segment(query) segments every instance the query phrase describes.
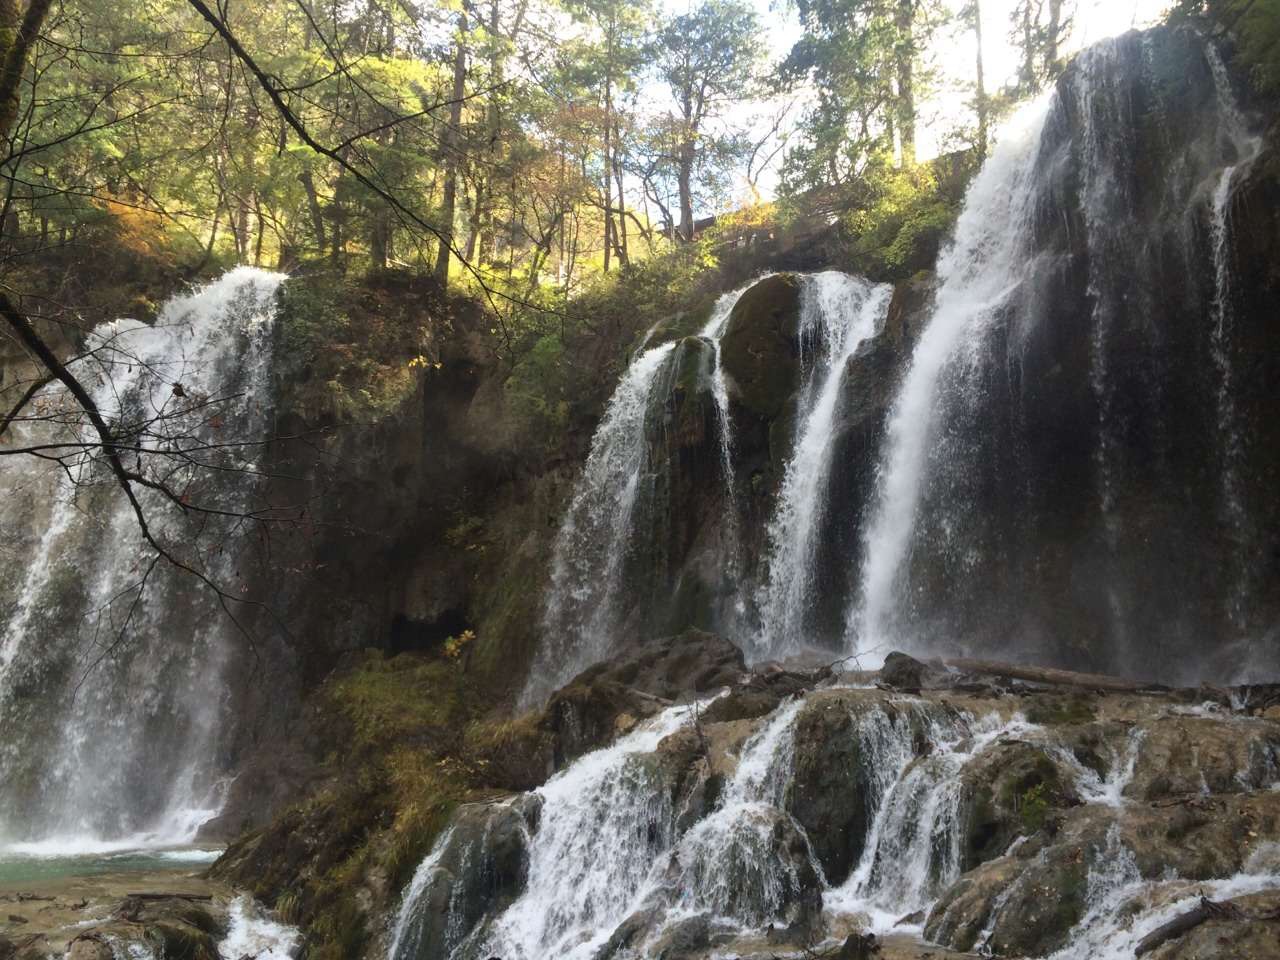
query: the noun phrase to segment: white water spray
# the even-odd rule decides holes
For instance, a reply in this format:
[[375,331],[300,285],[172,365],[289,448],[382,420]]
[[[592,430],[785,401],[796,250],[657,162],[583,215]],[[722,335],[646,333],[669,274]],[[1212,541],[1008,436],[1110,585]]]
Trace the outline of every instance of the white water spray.
[[865,533],[860,602],[851,608],[848,623],[855,651],[872,651],[890,644],[909,646],[908,639],[893,636],[893,613],[902,600],[897,589],[909,551],[933,439],[940,380],[949,365],[965,362],[970,351],[981,344],[980,334],[1008,303],[1026,272],[1039,140],[1049,103],[1045,98],[1027,107],[1007,126],[999,143],[970,188],[956,228],[955,239],[938,261],[939,284],[934,312],[913,353],[911,363],[890,414],[872,518]]
[[756,657],[778,657],[797,652],[806,645],[808,618],[816,594],[816,546],[827,518],[835,423],[846,364],[860,345],[882,327],[893,288],[834,271],[805,276],[801,302],[800,339],[807,380],[796,416],[796,446],[787,466],[768,531],[768,579],[756,597],[762,625],[754,643]]

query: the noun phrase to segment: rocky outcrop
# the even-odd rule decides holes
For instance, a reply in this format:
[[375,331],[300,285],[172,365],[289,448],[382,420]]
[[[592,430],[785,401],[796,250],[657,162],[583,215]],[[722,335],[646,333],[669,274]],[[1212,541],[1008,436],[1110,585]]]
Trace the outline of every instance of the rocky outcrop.
[[615,736],[629,731],[641,719],[652,716],[667,705],[696,696],[705,696],[736,684],[746,672],[741,651],[726,640],[693,628],[676,636],[652,641],[626,650],[618,658],[589,668],[552,696],[544,712],[543,726],[554,740],[554,764],[557,769],[586,752],[609,743]]

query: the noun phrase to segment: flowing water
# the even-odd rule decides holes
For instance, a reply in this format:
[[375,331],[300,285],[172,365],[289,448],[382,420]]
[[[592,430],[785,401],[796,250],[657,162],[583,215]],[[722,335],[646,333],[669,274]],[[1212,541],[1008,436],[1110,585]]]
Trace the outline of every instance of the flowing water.
[[[985,645],[1001,656],[1061,660],[1092,648],[1095,668],[1181,681],[1205,672],[1205,634],[1225,646],[1244,630],[1248,585],[1263,559],[1253,545],[1259,521],[1241,487],[1251,470],[1233,376],[1230,211],[1232,186],[1259,149],[1214,49],[1185,33],[1158,31],[1105,40],[1080,55],[1057,88],[1015,117],[968,191],[952,242],[938,261],[935,299],[891,407],[860,557],[860,586],[847,609],[849,650],[934,653]],[[1203,113],[1157,147],[1151,123],[1178,110],[1179,97],[1208,99]],[[1193,569],[1178,558],[1217,526],[1230,561]],[[1163,57],[1186,56],[1185,88],[1173,93],[1161,74]],[[1213,405],[1188,402],[1205,379],[1205,347],[1216,370]],[[1151,175],[1152,151],[1163,151],[1161,175]],[[1188,292],[1174,296],[1165,288],[1180,280]],[[1187,476],[1205,477],[1203,488],[1188,486]]]
[[[134,511],[103,466],[86,456],[73,455],[65,469],[36,460],[19,467],[0,514],[10,544],[30,557],[18,576],[0,580],[0,704],[6,735],[0,747],[0,840],[25,857],[190,844],[200,824],[219,809],[221,784],[215,759],[226,719],[226,692],[220,679],[231,653],[228,622],[215,599],[187,575],[163,562],[143,543]],[[275,294],[283,276],[239,267],[224,277],[166,304],[154,325],[119,320],[94,330],[83,356],[70,365],[117,434],[132,437],[137,449],[126,454],[127,467],[160,478],[202,507],[233,514],[247,509],[253,498],[257,443],[268,433]],[[237,589],[242,558],[237,524],[212,515],[195,524],[157,491],[134,486],[154,536],[179,558],[231,591]],[[46,420],[22,425],[20,438],[73,452],[93,440],[58,389],[46,388],[35,404]]]
[[1237,160],[1223,169],[1212,195],[1210,225],[1214,265],[1214,289],[1212,301],[1212,356],[1219,378],[1216,400],[1223,460],[1220,478],[1223,515],[1236,549],[1231,561],[1236,568],[1235,582],[1228,600],[1228,614],[1237,627],[1243,627],[1246,621],[1250,577],[1248,541],[1250,537],[1249,513],[1241,486],[1241,473],[1245,440],[1236,403],[1233,364],[1231,353],[1232,287],[1233,272],[1230,226],[1230,207],[1233,185],[1238,173],[1249,168],[1262,149],[1262,138],[1252,134],[1248,123],[1238,107],[1225,66],[1215,47],[1207,44],[1206,52],[1213,76],[1221,135],[1236,152]]
[[948,367],[974,361],[971,351],[981,344],[981,329],[995,320],[1018,288],[1028,260],[1033,255],[1029,245],[1039,139],[1048,107],[1042,100],[1027,107],[1004,129],[999,143],[970,188],[950,246],[938,261],[936,307],[915,349],[889,418],[873,512],[865,533],[860,594],[848,617],[854,650],[872,654],[887,651],[886,642],[897,642],[894,615],[903,599],[900,589],[901,572],[916,526],[918,506],[935,434],[935,410],[940,401],[940,383]]
[[[613,649],[635,585],[627,583],[628,559],[638,550],[637,541],[648,543],[657,532],[653,500],[659,475],[671,467],[653,437],[661,433],[666,401],[678,381],[686,344],[674,341],[647,348],[654,335],[650,330],[616,388],[592,440],[591,450],[555,539],[538,655],[521,703],[532,706],[588,666],[606,658]],[[698,337],[711,348],[709,391],[714,402],[726,530],[720,553],[728,583],[737,583],[739,545],[728,387],[721,363],[720,343],[734,305],[750,284],[719,297]],[[741,602],[735,598],[728,603],[731,610],[741,611]]]
[[859,278],[831,270],[803,278],[800,323],[801,360],[804,380],[796,413],[796,441],[784,475],[768,531],[768,577],[757,598],[761,627],[753,645],[756,656],[780,657],[800,650],[812,634],[810,618],[817,588],[817,545],[831,496],[830,481],[834,440],[833,423],[839,411],[840,392],[846,365],[860,345],[882,327],[892,290],[888,284],[873,284]]

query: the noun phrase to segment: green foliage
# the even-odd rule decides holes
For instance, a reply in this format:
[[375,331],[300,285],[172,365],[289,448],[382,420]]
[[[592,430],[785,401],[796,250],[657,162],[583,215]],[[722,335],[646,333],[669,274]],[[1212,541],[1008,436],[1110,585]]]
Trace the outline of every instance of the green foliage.
[[380,274],[358,282],[328,274],[292,279],[281,287],[278,320],[283,370],[284,405],[310,418],[327,417],[343,421],[376,421],[394,412],[415,390],[440,372],[433,345],[442,313],[431,292],[408,277]]
[[1169,16],[1173,23],[1204,17],[1220,30],[1229,34],[1236,44],[1236,59],[1261,94],[1280,95],[1280,0],[1181,0],[1172,7]]
[[944,191],[933,168],[929,164],[907,169],[893,168],[882,155],[865,177],[868,201],[845,214],[841,223],[851,237],[850,248],[853,258],[868,275],[899,279],[931,266],[944,236],[959,214],[960,201]]
[[1041,782],[1034,785],[1023,792],[1019,799],[1018,810],[1022,825],[1029,834],[1033,834],[1042,828],[1046,820],[1050,807],[1048,792],[1045,783]]

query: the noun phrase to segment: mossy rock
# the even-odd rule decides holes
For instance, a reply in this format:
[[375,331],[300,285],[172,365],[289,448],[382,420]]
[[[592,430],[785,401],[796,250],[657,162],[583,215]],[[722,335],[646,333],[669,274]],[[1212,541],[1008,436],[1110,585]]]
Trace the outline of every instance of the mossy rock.
[[641,346],[646,350],[680,339],[697,336],[709,320],[713,303],[709,302],[691,310],[682,310],[663,319],[637,338],[634,352],[638,352]]
[[801,295],[801,280],[793,274],[775,274],[754,285],[739,298],[730,316],[722,343],[722,364],[733,384],[735,399],[750,412],[765,421],[773,421],[786,409],[797,385],[799,373],[798,337]]

